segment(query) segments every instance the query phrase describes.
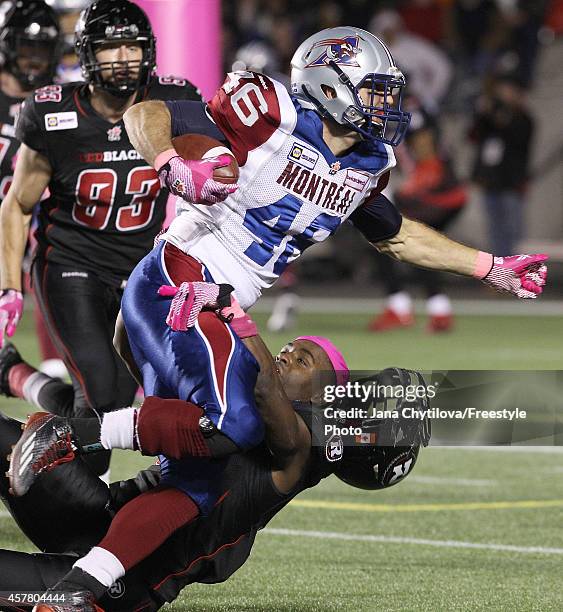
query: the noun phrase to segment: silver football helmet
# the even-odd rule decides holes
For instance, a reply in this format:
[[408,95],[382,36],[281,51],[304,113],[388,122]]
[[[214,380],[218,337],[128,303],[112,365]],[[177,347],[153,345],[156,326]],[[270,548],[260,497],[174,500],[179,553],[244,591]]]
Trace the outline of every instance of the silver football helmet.
[[[369,32],[359,28],[343,26],[323,30],[307,38],[298,48],[291,61],[291,90],[304,108],[316,110],[321,116],[329,118],[360,133],[365,140],[375,139],[394,146],[401,142],[409,125],[410,113],[402,110],[403,91],[406,83],[404,75],[394,64],[390,51],[382,41]],[[367,87],[367,101],[362,100],[359,91]]]

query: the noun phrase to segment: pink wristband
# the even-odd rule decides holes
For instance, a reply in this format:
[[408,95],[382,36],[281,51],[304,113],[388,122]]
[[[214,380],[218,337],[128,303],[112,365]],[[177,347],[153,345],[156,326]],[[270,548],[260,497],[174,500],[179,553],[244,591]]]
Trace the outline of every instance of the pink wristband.
[[493,255],[479,250],[472,275],[474,277],[479,279],[483,279],[489,273],[492,268],[493,264]]
[[157,172],[167,163],[174,157],[179,156],[178,152],[173,148],[167,150],[160,153],[155,159],[154,163],[154,167]]
[[258,331],[257,327],[255,323],[250,316],[246,314],[242,317],[233,318],[230,322],[230,326],[241,339],[249,337],[258,335]]

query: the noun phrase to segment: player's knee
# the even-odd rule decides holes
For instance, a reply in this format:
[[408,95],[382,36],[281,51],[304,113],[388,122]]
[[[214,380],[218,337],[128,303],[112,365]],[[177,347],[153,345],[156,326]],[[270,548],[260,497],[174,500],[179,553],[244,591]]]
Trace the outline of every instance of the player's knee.
[[200,425],[200,419],[203,415],[203,410],[194,404],[180,400],[172,399],[163,399],[155,397],[147,397],[138,413],[137,424],[138,443],[143,454],[154,456],[160,454],[165,454],[168,458],[179,459],[189,456],[210,457],[210,452]]

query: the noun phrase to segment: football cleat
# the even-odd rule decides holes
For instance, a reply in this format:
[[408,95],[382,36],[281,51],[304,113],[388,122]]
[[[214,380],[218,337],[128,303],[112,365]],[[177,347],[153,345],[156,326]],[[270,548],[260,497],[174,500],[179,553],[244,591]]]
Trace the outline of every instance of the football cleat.
[[[32,612],[105,612],[102,608],[96,605],[93,594],[89,591],[76,591],[71,593],[64,593],[65,597],[69,601],[53,603],[41,603],[34,606]],[[52,592],[52,600],[61,599],[60,594]],[[45,595],[45,599],[49,601],[49,590]]]
[[371,321],[368,325],[368,330],[374,332],[381,332],[393,330],[412,326],[414,323],[414,316],[411,311],[405,315],[401,315],[391,308],[386,308],[382,313]]
[[427,328],[428,333],[439,333],[448,332],[452,330],[454,326],[454,319],[452,315],[434,315],[429,317]]
[[10,389],[8,376],[10,370],[13,366],[23,362],[22,358],[15,346],[11,342],[6,342],[2,349],[0,351],[0,394],[1,394],[7,397],[15,397]]
[[56,467],[57,465],[71,461],[75,458],[77,447],[73,439],[72,430],[67,419],[44,412],[38,412],[31,415],[25,424],[22,436],[12,450],[8,475],[12,494],[17,497],[21,497],[27,493],[39,475]]
[[300,300],[299,296],[293,293],[285,293],[276,300],[272,313],[267,322],[267,329],[272,332],[280,332],[292,329],[296,324],[299,312]]

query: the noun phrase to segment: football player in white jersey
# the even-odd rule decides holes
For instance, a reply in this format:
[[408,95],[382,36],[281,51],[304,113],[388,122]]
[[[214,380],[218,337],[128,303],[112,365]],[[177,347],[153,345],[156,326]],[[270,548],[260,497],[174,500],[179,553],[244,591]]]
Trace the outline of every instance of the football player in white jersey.
[[[134,106],[125,117],[128,133],[139,152],[159,170],[162,181],[180,198],[180,213],[163,239],[201,262],[217,282],[230,282],[243,309],[250,307],[259,297],[263,289],[273,284],[283,269],[307,247],[332,235],[346,218],[350,220],[377,249],[400,260],[431,269],[477,277],[498,290],[509,292],[521,298],[535,298],[544,288],[546,272],[544,255],[497,258],[455,242],[419,223],[400,216],[392,204],[380,193],[387,183],[389,170],[396,164],[393,149],[403,138],[411,116],[401,108],[405,79],[383,42],[368,32],[353,27],[338,27],[319,32],[302,43],[292,59],[292,95],[270,77],[250,72],[231,73],[220,90],[206,107],[192,102],[147,102]],[[200,206],[217,201],[212,197],[208,200],[188,188],[201,168],[196,162],[184,162],[173,149],[171,138],[186,132],[205,133],[225,141],[236,157],[240,167],[239,189],[218,206]]]

